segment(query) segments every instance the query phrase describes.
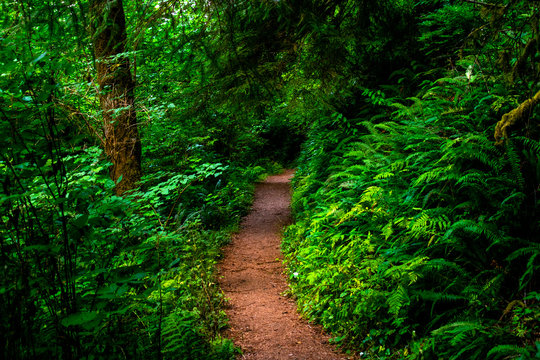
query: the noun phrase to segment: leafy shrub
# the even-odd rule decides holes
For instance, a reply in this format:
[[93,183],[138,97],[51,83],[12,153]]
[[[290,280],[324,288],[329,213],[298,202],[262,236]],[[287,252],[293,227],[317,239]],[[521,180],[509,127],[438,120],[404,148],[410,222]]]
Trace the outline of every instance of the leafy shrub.
[[[232,358],[235,351],[229,341],[220,339],[219,330],[227,324],[222,308],[223,296],[216,283],[215,269],[220,247],[229,240],[224,227],[211,230],[203,226],[203,219],[195,208],[188,208],[189,214],[174,222],[170,204],[178,204],[179,197],[187,197],[189,186],[195,195],[206,187],[205,179],[219,178],[228,169],[220,164],[200,164],[191,175],[163,173],[153,177],[161,179],[150,186],[152,176],[146,180],[146,190],[124,198],[111,195],[114,185],[106,172],[107,164],[100,160],[100,151],[94,147],[63,158],[67,169],[65,201],[60,202],[48,191],[46,182],[34,181],[33,191],[10,196],[2,195],[7,218],[23,208],[19,223],[11,221],[10,226],[2,231],[3,265],[12,264],[2,283],[2,310],[11,317],[4,323],[5,353],[15,358],[40,357],[62,357],[68,352],[77,356],[84,354],[94,358],[144,358],[160,352],[170,358],[218,359]],[[226,223],[232,226],[249,204],[249,191],[240,184],[226,184],[223,189],[236,189],[225,192],[218,190],[223,199],[213,211],[238,212]],[[24,329],[21,333],[12,325],[20,320]],[[2,176],[9,176],[9,170],[4,166]],[[25,343],[21,336],[32,339],[32,344]],[[206,198],[211,204],[213,194],[209,192]],[[19,269],[33,270],[22,275]],[[52,226],[39,236],[44,226]],[[19,237],[23,228],[27,236]],[[48,240],[38,238],[47,234]],[[42,219],[50,219],[48,225]]]

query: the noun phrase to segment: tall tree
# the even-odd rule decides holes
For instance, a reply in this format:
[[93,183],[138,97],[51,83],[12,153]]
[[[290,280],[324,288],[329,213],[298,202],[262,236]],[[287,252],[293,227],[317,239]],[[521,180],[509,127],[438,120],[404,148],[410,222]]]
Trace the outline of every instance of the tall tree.
[[91,25],[94,52],[96,60],[97,80],[99,87],[99,99],[103,112],[105,143],[105,150],[113,164],[110,171],[111,177],[116,183],[116,193],[121,194],[135,187],[141,176],[141,145],[134,106],[134,88],[135,84],[130,71],[129,58],[125,55],[126,33],[125,16],[122,0],[92,0],[90,5]]

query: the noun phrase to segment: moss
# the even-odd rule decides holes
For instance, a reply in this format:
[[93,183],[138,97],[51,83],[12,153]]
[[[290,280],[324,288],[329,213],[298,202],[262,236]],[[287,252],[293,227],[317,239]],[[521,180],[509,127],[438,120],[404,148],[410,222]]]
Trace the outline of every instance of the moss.
[[509,112],[503,115],[501,120],[497,123],[494,136],[496,141],[496,144],[499,145],[503,143],[504,139],[508,138],[508,128],[514,125],[528,116],[531,112],[536,104],[540,102],[540,90],[535,95],[535,96],[527,100],[522,103],[516,108]]

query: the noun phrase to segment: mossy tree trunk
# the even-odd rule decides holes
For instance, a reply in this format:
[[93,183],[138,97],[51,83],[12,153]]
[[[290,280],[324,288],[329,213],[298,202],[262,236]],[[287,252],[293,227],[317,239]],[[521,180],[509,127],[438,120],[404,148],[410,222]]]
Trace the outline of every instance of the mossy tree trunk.
[[121,194],[135,187],[141,176],[141,145],[134,106],[134,91],[135,83],[131,75],[129,59],[125,54],[126,32],[125,17],[122,0],[92,0],[90,5],[91,23],[91,32],[96,63],[97,77],[97,82],[99,86],[99,99],[103,113],[105,145],[105,150],[113,165],[110,170],[111,178],[116,182],[116,193]]

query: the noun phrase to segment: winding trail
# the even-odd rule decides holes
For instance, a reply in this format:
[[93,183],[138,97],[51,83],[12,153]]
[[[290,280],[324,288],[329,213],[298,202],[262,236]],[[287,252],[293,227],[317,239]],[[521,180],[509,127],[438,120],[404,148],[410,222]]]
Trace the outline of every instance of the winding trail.
[[251,213],[244,218],[240,232],[233,237],[231,244],[224,249],[224,258],[220,267],[220,285],[229,301],[226,311],[230,320],[229,327],[223,335],[233,339],[236,345],[241,347],[243,352],[242,359],[279,360],[285,359],[306,360],[329,360],[346,359],[344,355],[339,355],[328,342],[328,336],[324,335],[319,327],[309,324],[298,315],[294,300],[280,295],[288,289],[283,271],[280,244],[283,227],[291,222],[290,207],[290,179],[295,171],[287,169],[283,174],[268,177],[266,181],[256,185],[255,199]]

